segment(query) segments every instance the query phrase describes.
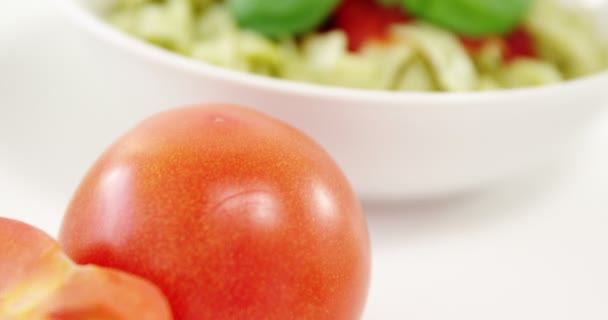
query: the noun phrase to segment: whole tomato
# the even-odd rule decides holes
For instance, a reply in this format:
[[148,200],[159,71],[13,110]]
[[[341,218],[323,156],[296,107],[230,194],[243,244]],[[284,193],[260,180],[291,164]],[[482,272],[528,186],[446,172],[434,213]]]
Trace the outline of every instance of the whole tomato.
[[370,248],[366,222],[359,203],[344,175],[327,153],[310,138],[290,126],[256,111],[236,106],[208,105],[175,109],[158,114],[142,122],[123,136],[98,159],[76,192],[65,216],[60,234],[60,241],[68,255],[78,262],[113,267],[141,276],[155,283],[169,298],[175,318],[184,320],[205,319],[307,319],[323,320],[357,319],[361,316],[367,295],[370,270]]

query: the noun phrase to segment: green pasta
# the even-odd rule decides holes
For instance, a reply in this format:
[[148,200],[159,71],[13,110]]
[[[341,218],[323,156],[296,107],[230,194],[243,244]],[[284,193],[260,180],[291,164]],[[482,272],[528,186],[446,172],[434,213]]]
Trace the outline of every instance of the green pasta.
[[123,31],[154,45],[203,62],[240,71],[289,80],[333,86],[378,90],[409,91],[482,91],[547,85],[592,74],[608,68],[608,39],[599,35],[589,12],[560,6],[556,0],[536,0],[521,24],[533,37],[537,56],[505,62],[500,42],[489,41],[476,51],[468,50],[453,31],[422,21],[394,26],[390,31],[391,43],[369,41],[357,52],[348,51],[347,35],[338,29],[322,33],[310,32],[297,39],[292,37],[272,38],[242,27],[227,7],[229,3],[219,0],[116,0],[108,16],[110,23]]

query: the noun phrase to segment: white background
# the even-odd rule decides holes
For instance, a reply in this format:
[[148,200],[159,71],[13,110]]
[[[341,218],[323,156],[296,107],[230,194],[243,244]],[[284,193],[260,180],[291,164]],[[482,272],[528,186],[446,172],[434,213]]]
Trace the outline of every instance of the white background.
[[[608,116],[599,119],[585,143],[567,164],[549,167],[535,175],[479,192],[450,198],[413,202],[365,204],[373,243],[373,280],[365,319],[464,319],[468,320],[509,319],[573,319],[606,320],[608,314]],[[129,88],[119,88],[105,77],[104,66],[96,64],[95,57],[83,50],[81,39],[46,0],[0,0],[0,215],[24,220],[55,235],[64,209],[79,180],[96,157],[115,137],[149,113],[145,108],[130,108],[135,99],[129,96]]]

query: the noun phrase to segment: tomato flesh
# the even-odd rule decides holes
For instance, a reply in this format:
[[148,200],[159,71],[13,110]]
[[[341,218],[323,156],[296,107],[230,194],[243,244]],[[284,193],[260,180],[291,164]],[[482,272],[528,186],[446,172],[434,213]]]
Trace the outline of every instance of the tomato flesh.
[[168,302],[157,287],[144,280],[120,271],[91,266],[77,266],[65,256],[57,242],[41,230],[21,222],[0,217],[0,319],[44,319],[67,320],[94,319],[117,320],[145,319],[150,320],[172,320]]

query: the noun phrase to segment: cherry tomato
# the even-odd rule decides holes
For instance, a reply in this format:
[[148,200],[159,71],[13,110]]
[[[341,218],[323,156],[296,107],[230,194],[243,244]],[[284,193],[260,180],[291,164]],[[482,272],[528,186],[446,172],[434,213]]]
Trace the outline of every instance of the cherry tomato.
[[168,297],[176,319],[307,319],[324,320],[357,319],[361,316],[367,295],[370,267],[370,249],[366,222],[359,203],[343,173],[326,152],[308,137],[290,126],[256,111],[240,107],[223,105],[208,105],[175,109],[153,116],[126,133],[98,159],[76,192],[65,217],[60,234],[60,241],[69,255],[78,262],[114,267],[148,279],[160,287]]
[[382,40],[386,39],[390,26],[394,24],[406,22],[412,19],[402,8],[396,5],[383,5],[373,0],[344,0],[334,14],[334,19],[335,27],[344,31],[347,35],[349,42],[349,50],[356,51],[362,47],[365,43],[371,40]]

